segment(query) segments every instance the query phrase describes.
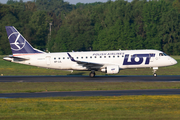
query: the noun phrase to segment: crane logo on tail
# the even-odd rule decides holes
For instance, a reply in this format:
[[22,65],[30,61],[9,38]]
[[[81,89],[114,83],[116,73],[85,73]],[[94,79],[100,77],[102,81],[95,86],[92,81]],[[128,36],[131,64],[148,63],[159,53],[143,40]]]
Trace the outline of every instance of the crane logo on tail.
[[18,51],[24,48],[25,44],[26,44],[26,40],[22,37],[20,33],[16,32],[12,33],[11,36],[10,34],[8,38],[10,39],[11,43],[10,43],[12,51],[13,50]]

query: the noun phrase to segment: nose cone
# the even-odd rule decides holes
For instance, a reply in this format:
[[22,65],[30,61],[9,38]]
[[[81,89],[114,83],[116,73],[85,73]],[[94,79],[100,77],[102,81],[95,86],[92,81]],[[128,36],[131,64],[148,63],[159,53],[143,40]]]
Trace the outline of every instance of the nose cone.
[[171,61],[172,65],[173,65],[177,64],[177,61],[176,60],[172,58],[170,61]]

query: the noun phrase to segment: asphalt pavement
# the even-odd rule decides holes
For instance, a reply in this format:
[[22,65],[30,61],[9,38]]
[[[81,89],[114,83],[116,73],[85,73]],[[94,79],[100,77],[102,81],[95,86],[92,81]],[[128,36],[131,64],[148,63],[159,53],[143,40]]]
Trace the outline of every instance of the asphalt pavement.
[[[95,78],[91,78],[88,76],[0,76],[0,82],[180,82],[180,76],[160,76],[156,77],[150,76],[96,76]],[[101,91],[85,91],[65,92],[50,92],[30,93],[2,93],[0,94],[0,98],[28,98],[47,97],[56,97],[75,96],[113,96],[132,95],[175,95],[180,94],[180,89],[159,89],[157,90],[121,90]]]

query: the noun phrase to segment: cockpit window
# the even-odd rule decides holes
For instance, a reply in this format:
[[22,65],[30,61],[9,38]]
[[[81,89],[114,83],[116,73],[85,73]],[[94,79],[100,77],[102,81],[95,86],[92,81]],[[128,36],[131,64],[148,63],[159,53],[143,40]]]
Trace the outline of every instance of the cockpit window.
[[167,56],[167,54],[163,53],[159,53],[159,56]]
[[163,53],[159,53],[159,56],[163,56]]
[[167,54],[163,53],[164,56],[167,56]]

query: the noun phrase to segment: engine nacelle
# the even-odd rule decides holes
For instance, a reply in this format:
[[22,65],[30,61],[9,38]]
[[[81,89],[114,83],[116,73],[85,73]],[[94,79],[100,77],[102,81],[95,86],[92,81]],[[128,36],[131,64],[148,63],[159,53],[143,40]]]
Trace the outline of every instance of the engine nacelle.
[[101,71],[106,73],[109,74],[115,74],[119,73],[119,66],[117,65],[110,65],[112,66],[108,66],[105,68],[101,69]]

